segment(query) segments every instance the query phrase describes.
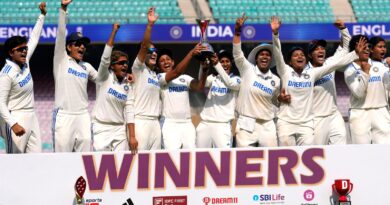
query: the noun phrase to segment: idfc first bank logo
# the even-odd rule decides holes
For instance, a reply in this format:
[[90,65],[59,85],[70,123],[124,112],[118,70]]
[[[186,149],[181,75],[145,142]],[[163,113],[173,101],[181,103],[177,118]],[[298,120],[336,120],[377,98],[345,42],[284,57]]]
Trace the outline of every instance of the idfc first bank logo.
[[160,196],[158,197],[153,197],[153,205],[187,205],[187,196]]
[[202,199],[204,205],[222,204],[227,204],[225,205],[232,204],[239,204],[238,201],[238,197],[204,197],[203,200]]

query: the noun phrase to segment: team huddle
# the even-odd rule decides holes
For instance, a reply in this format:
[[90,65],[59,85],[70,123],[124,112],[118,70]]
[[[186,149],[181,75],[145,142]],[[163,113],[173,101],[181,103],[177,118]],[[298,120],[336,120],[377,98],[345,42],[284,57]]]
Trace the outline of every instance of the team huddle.
[[[336,103],[335,71],[344,72],[345,81],[350,91],[349,129],[353,144],[390,143],[390,122],[389,103],[390,81],[389,59],[385,58],[386,51],[385,40],[380,37],[351,36],[342,21],[338,20],[334,24],[340,33],[341,41],[334,55],[326,59],[326,41],[321,39],[312,40],[306,49],[294,47],[283,57],[279,35],[281,20],[275,16],[271,18],[272,44],[263,43],[254,48],[246,58],[241,48],[241,31],[247,17],[244,15],[236,20],[232,52],[223,50],[204,59],[198,58],[207,48],[199,42],[177,65],[173,59],[173,52],[168,49],[157,49],[151,41],[151,31],[158,18],[153,7],[149,9],[147,16],[148,23],[136,58],[131,67],[131,74],[127,73],[130,64],[128,55],[123,51],[113,50],[115,37],[120,28],[119,24],[115,23],[105,46],[98,70],[83,60],[90,39],[77,32],[66,35],[66,22],[67,8],[73,0],[62,0],[59,12],[58,30],[55,45],[53,68],[55,87],[55,107],[53,113],[52,128],[54,152],[112,151],[131,150],[133,154],[139,150],[209,148],[231,148],[233,139],[232,121],[236,119],[235,138],[237,147],[259,147],[347,144],[347,130]],[[46,3],[41,3],[39,7],[41,12],[29,38],[14,35],[4,43],[6,62],[0,73],[0,131],[5,140],[7,153],[18,153],[41,152],[41,134],[34,108],[33,80],[30,72],[29,61],[39,41],[46,13]],[[208,94],[200,115],[201,120],[196,129],[191,120],[189,91],[203,92],[207,88]],[[87,109],[88,105],[87,84],[89,80],[96,84],[96,102],[91,117]],[[199,75],[195,78],[184,74],[192,58],[200,60]],[[235,76],[231,70],[234,63],[241,75]],[[270,68],[276,66],[276,73],[271,72]]]

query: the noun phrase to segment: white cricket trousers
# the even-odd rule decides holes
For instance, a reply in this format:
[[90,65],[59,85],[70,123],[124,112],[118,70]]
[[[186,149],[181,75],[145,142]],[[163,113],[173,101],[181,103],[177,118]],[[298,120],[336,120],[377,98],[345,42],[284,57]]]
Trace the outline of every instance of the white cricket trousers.
[[113,124],[103,123],[96,121],[95,120],[92,124],[93,138],[92,136],[93,146],[93,150],[96,151],[128,151],[129,147],[127,138],[126,125],[124,124]]
[[205,121],[203,119],[197,127],[196,130],[197,137],[196,138],[196,147],[199,148],[213,148],[211,147],[220,148],[231,148],[232,146],[232,140],[231,123],[229,122],[217,122]]
[[390,116],[389,111],[387,107],[381,107],[383,108],[360,109],[350,109],[349,118],[350,131],[353,144],[390,144]]
[[16,119],[17,123],[25,129],[25,134],[21,136],[16,136],[14,132],[12,131],[10,127],[4,120],[0,119],[0,126],[1,134],[4,138],[7,153],[38,153],[42,152],[41,134],[39,124],[37,118],[33,109],[24,109],[22,110],[16,110],[10,112],[14,119]]
[[138,150],[157,150],[161,149],[161,130],[159,122],[157,118],[144,116],[135,116],[135,136],[138,142]]
[[237,147],[276,147],[278,146],[277,142],[277,138],[275,124],[273,120],[256,120],[256,124],[255,122],[253,133],[246,130],[240,128],[239,123],[237,123],[236,132],[236,137]]
[[162,128],[162,134],[164,146],[164,148],[168,150],[189,149],[196,148],[196,133],[194,125],[192,123],[191,119],[183,120],[177,120],[165,118]]
[[65,111],[61,109],[55,109],[53,112],[52,128],[54,147],[54,152],[87,152],[91,151],[91,120],[89,114],[87,110],[80,112],[71,112]]
[[314,117],[314,144],[319,145],[347,144],[347,140],[346,136],[347,136],[344,120],[342,116],[338,110],[330,115],[323,117]]
[[278,119],[277,123],[279,146],[296,146],[313,145],[314,143],[314,125],[313,120],[304,123],[298,124],[290,123],[286,121],[279,119]]

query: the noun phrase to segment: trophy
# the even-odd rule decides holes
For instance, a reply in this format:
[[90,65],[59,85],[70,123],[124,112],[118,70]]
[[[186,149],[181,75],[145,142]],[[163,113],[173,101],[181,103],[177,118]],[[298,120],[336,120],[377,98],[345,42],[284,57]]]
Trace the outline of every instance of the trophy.
[[351,205],[351,201],[347,197],[349,193],[353,190],[353,184],[349,182],[351,181],[348,179],[336,179],[334,184],[332,186],[333,190],[339,195],[339,205]]
[[85,180],[81,175],[77,180],[75,184],[75,186],[74,188],[76,192],[76,203],[77,205],[82,204],[84,204],[83,200],[83,196],[85,192],[86,188],[86,182]]
[[202,50],[200,54],[200,55],[197,56],[197,59],[201,61],[206,61],[207,64],[211,63],[210,62],[210,58],[214,53],[214,51],[212,47],[208,42],[206,34],[207,34],[207,28],[209,24],[210,20],[211,19],[196,19],[197,23],[200,28],[201,33],[201,37],[200,41],[201,45],[206,47],[206,50]]

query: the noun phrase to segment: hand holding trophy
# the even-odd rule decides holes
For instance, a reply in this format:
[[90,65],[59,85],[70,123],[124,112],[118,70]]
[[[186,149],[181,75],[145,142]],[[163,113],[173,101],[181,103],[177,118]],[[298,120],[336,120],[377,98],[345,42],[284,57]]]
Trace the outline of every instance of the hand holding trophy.
[[197,23],[200,28],[201,34],[200,44],[206,48],[206,49],[201,51],[199,55],[196,56],[196,58],[200,61],[205,61],[207,65],[208,64],[210,63],[210,59],[214,53],[214,51],[212,47],[208,42],[207,37],[207,28],[209,24],[210,20],[208,19],[196,19]]

